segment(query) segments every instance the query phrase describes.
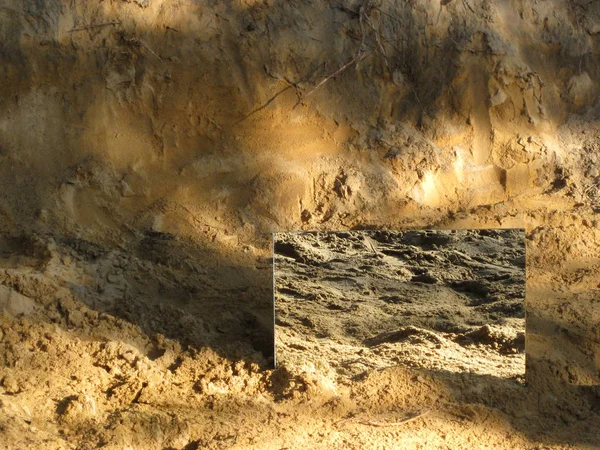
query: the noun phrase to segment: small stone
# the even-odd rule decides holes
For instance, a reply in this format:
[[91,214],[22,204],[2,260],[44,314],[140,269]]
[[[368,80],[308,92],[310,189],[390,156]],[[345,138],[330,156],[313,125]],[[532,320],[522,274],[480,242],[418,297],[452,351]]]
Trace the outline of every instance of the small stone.
[[122,353],[121,356],[124,360],[130,363],[133,363],[136,357],[135,351],[129,350]]
[[83,394],[74,395],[64,398],[60,403],[57,412],[62,416],[61,420],[79,420],[83,417],[88,417],[96,415],[97,407],[95,399],[91,396]]
[[14,290],[0,284],[0,312],[4,312],[9,315],[14,316],[21,314],[29,315],[33,312],[35,305],[34,301],[30,298],[23,295]]
[[594,92],[595,88],[594,83],[586,71],[582,73],[574,76],[568,81],[568,92],[569,100],[577,107],[588,106],[592,104],[595,98]]
[[89,311],[86,311],[85,315],[89,320],[93,321],[97,321],[99,317],[99,313],[97,311],[91,310],[87,310]]
[[498,89],[496,93],[490,98],[490,102],[492,107],[497,106],[503,103],[509,98],[505,91],[501,89]]
[[120,184],[121,195],[124,197],[131,197],[135,195],[134,191],[131,188],[123,179]]
[[108,274],[107,279],[109,282],[114,284],[118,283],[120,279],[119,275],[112,273],[110,274]]
[[312,219],[312,215],[310,211],[306,209],[304,209],[301,214],[301,219],[303,223],[308,223]]
[[388,151],[384,156],[384,159],[388,159],[398,157],[396,156],[400,155],[401,151],[398,147],[394,146],[391,146]]
[[438,282],[439,280],[435,277],[429,274],[421,274],[413,277],[412,277],[411,281],[413,282],[417,282],[429,284],[434,284]]
[[245,363],[242,361],[237,361],[239,362],[235,362],[232,367],[232,371],[234,375],[242,375],[246,373],[245,367]]
[[2,381],[2,385],[5,389],[8,394],[15,394],[19,392],[20,390],[19,384],[15,377],[11,375],[6,375]]
[[84,322],[84,316],[82,312],[78,310],[73,310],[69,311],[68,317],[70,325],[78,328],[82,326]]

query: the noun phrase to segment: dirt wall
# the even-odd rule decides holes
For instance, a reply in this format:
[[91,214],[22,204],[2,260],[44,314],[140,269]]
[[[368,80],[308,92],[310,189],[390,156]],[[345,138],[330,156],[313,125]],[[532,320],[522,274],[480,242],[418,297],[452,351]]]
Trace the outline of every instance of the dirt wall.
[[16,294],[2,296],[6,318],[36,310],[38,320],[90,335],[100,329],[96,317],[81,319],[84,310],[122,319],[142,331],[129,339],[151,352],[159,335],[193,347],[209,346],[228,359],[268,350],[272,341],[270,235],[273,231],[424,228],[526,228],[527,234],[528,381],[543,390],[549,385],[594,394],[600,381],[600,331],[598,327],[600,174],[598,170],[600,5],[584,0],[506,1],[477,0],[351,1],[272,1],[129,0],[125,1],[5,0],[0,7],[0,224],[2,232],[2,284]]

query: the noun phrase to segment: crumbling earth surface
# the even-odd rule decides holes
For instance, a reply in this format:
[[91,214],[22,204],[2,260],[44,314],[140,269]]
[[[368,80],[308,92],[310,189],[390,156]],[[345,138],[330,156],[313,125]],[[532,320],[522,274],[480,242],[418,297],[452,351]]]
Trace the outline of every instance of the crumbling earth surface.
[[[330,1],[306,0],[138,0],[132,1],[2,0],[0,10],[0,449],[188,449],[414,448],[489,449],[598,448],[600,361],[600,258],[598,144],[600,137],[599,3],[586,0],[505,1],[493,0]],[[298,361],[273,369],[272,232],[425,229],[525,228],[526,235],[526,383],[491,375],[402,366],[368,367],[343,381],[331,366]]]

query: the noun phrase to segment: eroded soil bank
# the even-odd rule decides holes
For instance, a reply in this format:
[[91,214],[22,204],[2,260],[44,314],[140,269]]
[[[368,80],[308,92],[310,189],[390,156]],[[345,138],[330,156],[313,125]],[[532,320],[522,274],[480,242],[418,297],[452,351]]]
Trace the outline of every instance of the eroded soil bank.
[[[600,3],[580,0],[512,1],[472,0],[357,1],[47,0],[4,0],[0,8],[0,366],[0,447],[13,449],[102,448],[125,449],[264,448],[598,448],[600,367],[600,269],[599,75]],[[526,229],[527,385],[496,377],[422,369],[370,369],[345,383],[315,365],[292,364],[272,371],[271,232],[308,230],[497,228]],[[398,424],[404,417],[430,411],[412,422]]]

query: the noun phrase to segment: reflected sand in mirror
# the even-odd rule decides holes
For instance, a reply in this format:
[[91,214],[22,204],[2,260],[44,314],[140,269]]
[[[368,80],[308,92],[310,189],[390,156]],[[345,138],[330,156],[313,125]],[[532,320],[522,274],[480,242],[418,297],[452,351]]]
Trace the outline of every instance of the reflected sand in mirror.
[[274,233],[274,272],[277,364],[301,365],[337,373],[339,377],[356,376],[368,369],[401,365],[454,372],[468,372],[522,380],[525,372],[525,231],[520,229],[492,229],[488,230],[416,231],[393,232],[389,231]]

